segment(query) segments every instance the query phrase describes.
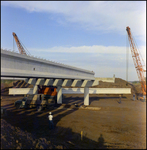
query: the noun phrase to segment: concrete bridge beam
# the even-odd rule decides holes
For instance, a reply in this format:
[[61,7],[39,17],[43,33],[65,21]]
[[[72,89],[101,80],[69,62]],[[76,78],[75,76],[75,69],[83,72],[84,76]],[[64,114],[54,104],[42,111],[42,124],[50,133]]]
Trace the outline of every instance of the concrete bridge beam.
[[45,60],[30,56],[20,54],[13,52],[8,51],[1,49],[1,77],[7,77],[26,78],[45,78],[64,79],[81,79],[81,80],[85,79],[90,80],[94,80],[94,72],[87,70],[66,65],[58,63],[53,62],[48,60]]
[[97,80],[92,81],[86,80],[85,79],[81,85],[81,87],[89,87],[99,85],[99,81]]
[[63,80],[61,79],[55,79],[54,83],[53,81],[53,86],[57,86],[55,87],[59,86],[62,86]]
[[45,79],[41,78],[38,78],[36,82],[36,85],[44,85]]
[[44,84],[45,86],[49,86],[53,85],[54,79],[46,79]]
[[82,85],[83,81],[81,80],[76,80],[76,79],[72,82],[71,87],[80,87]]
[[71,86],[71,85],[73,81],[71,80],[65,79],[62,84],[62,86]]
[[26,81],[29,85],[30,84],[35,85],[36,83],[36,78],[27,78]]

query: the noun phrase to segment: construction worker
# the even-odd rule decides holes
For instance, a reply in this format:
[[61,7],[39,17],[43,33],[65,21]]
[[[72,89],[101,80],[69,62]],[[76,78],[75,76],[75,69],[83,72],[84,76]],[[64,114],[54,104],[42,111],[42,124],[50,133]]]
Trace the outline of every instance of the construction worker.
[[48,115],[49,123],[49,127],[50,129],[54,129],[53,118],[53,116],[51,112],[49,112],[49,117]]
[[100,136],[98,139],[98,144],[99,148],[104,146],[104,139],[101,133]]
[[119,103],[121,103],[121,97],[123,96],[119,95],[120,99]]
[[133,94],[133,99],[135,102],[135,94]]

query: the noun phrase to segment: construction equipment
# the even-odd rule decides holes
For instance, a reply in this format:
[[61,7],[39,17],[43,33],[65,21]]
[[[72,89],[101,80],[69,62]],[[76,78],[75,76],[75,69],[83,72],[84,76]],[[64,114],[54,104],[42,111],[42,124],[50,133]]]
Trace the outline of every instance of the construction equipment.
[[26,96],[22,99],[15,101],[14,104],[17,109],[22,108],[28,108],[37,107],[37,110],[40,111],[44,108],[49,108],[47,107],[55,106],[57,103],[57,89],[56,87],[48,86],[43,86],[42,88],[38,88],[38,94],[32,95],[24,95]]
[[22,54],[28,55],[20,42],[16,34],[16,33],[13,32],[12,34],[16,42],[18,49],[21,55]]
[[146,84],[144,75],[144,71],[142,63],[140,59],[140,57],[139,53],[137,49],[131,33],[129,25],[128,27],[127,25],[126,30],[127,32],[130,45],[130,47],[134,63],[137,73],[139,80],[141,84],[141,88],[143,96],[145,97],[146,95]]

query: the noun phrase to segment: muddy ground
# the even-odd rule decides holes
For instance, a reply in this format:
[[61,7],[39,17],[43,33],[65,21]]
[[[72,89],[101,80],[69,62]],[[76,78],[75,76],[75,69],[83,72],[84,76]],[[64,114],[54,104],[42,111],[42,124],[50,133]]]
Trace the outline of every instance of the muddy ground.
[[[17,109],[13,106],[15,101],[22,98],[22,96],[15,96],[1,95],[1,106],[7,109],[7,116],[1,116],[1,149],[26,149],[24,148],[31,149],[47,149],[45,148],[52,149],[103,149],[146,149],[146,102],[139,100],[132,101],[132,95],[124,95],[119,104],[120,99],[118,96],[106,95],[90,95],[90,107],[95,107],[102,108],[99,110],[93,110],[83,109],[79,108],[83,105],[83,95],[69,95],[65,94],[67,95],[63,95],[63,104],[64,108],[60,109],[62,107],[51,107],[40,112],[36,111],[36,108],[28,109]],[[48,117],[48,112],[52,111],[55,129],[49,130]],[[83,138],[81,138],[81,130],[83,133]],[[78,104],[79,107],[77,107],[73,104]]]

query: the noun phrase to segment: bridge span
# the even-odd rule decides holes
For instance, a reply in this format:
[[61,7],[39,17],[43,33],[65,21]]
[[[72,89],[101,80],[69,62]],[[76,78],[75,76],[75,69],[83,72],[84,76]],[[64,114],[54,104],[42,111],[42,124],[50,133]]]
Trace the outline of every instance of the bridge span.
[[[95,86],[99,84],[99,81],[110,82],[114,83],[115,81],[115,76],[112,77],[114,78],[95,78],[94,75],[95,73],[91,71],[70,66],[42,59],[35,57],[25,55],[14,52],[1,49],[1,78],[7,79],[8,78],[23,80],[27,83],[34,85],[33,89],[20,89],[20,87],[18,92],[18,88],[12,89],[10,87],[9,92],[11,94],[24,94],[28,93],[34,95],[33,99],[34,98],[35,98],[38,93],[38,85],[50,86],[54,86],[57,87],[57,102],[58,104],[62,104],[62,91],[64,94],[67,90],[62,88],[64,87],[75,88],[83,88],[81,93],[84,93],[84,105],[89,105],[89,92],[93,93],[89,87]],[[122,94],[127,92],[127,94],[130,94],[130,89],[122,89],[121,91]],[[110,93],[112,92],[108,89],[106,89],[102,91],[104,91]],[[68,90],[68,92],[74,93],[74,90]],[[98,93],[100,92],[99,89],[96,89],[95,92]],[[117,93],[121,92],[120,91],[119,91],[115,89]],[[79,90],[80,89],[75,90],[78,92]],[[114,89],[112,89],[112,90],[114,94]]]
[[62,64],[46,60],[35,57],[25,55],[10,51],[8,51],[1,49],[1,76],[4,77],[12,77],[31,78],[29,77],[36,78],[42,78],[67,79],[71,79],[94,80],[94,72],[83,69],[78,68]]
[[35,57],[25,55],[14,52],[1,49],[1,77],[18,78],[24,78],[25,81],[30,84],[34,85],[33,92],[32,94],[37,94],[38,89],[38,85],[43,85],[48,86],[52,85],[57,87],[57,103],[60,104],[62,103],[62,86],[77,87],[84,87],[85,90],[84,95],[84,103],[85,105],[89,105],[89,88],[87,87],[98,85],[99,81],[97,79],[95,82],[94,72],[70,66],[46,60]]

